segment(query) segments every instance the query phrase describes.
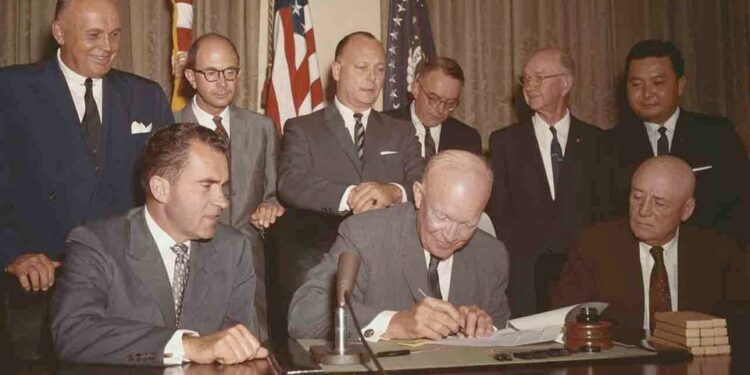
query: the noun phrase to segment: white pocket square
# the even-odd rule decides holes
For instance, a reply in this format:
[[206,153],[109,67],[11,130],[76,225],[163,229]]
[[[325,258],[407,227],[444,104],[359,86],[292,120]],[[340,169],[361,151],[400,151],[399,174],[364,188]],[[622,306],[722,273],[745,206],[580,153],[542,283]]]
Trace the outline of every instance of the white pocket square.
[[138,134],[147,133],[151,132],[152,127],[152,123],[149,123],[147,126],[142,123],[141,122],[133,121],[131,125],[131,134]]
[[381,156],[395,154],[399,152],[397,151],[381,151],[380,154]]
[[693,172],[697,172],[707,170],[712,168],[712,165],[706,165],[708,166],[697,167],[692,169]]

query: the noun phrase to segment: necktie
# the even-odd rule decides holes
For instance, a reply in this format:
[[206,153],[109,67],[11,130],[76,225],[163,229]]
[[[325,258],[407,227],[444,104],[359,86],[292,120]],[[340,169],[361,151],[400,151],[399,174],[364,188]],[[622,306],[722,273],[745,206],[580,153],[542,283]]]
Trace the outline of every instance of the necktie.
[[439,277],[438,272],[438,265],[441,259],[431,255],[429,264],[428,269],[428,282],[430,293],[432,297],[438,299],[442,299],[442,295],[440,289]]
[[651,248],[650,252],[654,260],[654,265],[651,272],[649,291],[649,317],[652,330],[654,326],[654,314],[657,312],[671,311],[671,298],[669,286],[668,276],[664,262],[663,254],[664,250],[662,247],[656,246]]
[[657,143],[657,156],[664,155],[669,155],[669,145],[668,138],[666,134],[667,128],[661,125],[658,130],[660,134]]
[[96,174],[100,174],[101,164],[101,154],[100,149],[101,139],[101,129],[102,125],[96,102],[94,99],[92,90],[93,82],[92,78],[86,78],[85,83],[86,90],[84,95],[85,105],[85,112],[81,123],[88,154],[94,164],[94,169]]
[[228,139],[229,137],[228,133],[222,123],[222,117],[220,116],[217,116],[213,117],[213,119],[214,124],[215,122],[216,128],[215,132],[223,137]]
[[549,127],[552,134],[552,139],[550,148],[551,156],[551,162],[553,174],[553,180],[555,188],[557,188],[561,171],[563,159],[563,155],[560,143],[558,142],[556,130],[554,127]]
[[179,325],[185,288],[189,275],[190,270],[189,261],[188,248],[185,244],[179,243],[172,246],[171,249],[177,256],[174,267],[173,292],[175,311],[175,318],[176,326]]
[[355,122],[354,133],[354,141],[360,161],[362,161],[364,144],[365,130],[361,120],[363,115],[360,113],[354,113]]
[[424,152],[424,157],[426,160],[435,155],[436,151],[435,143],[432,137],[430,128],[425,126]]

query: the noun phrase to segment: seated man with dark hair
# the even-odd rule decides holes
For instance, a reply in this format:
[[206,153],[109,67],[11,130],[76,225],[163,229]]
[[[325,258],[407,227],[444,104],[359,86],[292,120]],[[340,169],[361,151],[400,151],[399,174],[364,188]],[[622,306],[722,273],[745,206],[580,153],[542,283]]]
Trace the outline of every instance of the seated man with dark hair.
[[145,206],[130,210],[121,215],[89,223],[74,229],[68,236],[66,261],[52,303],[52,333],[57,353],[63,361],[82,363],[168,365],[191,361],[201,363],[217,362],[228,364],[264,357],[268,354],[251,332],[255,283],[250,243],[239,231],[218,222],[222,210],[229,205],[223,191],[228,180],[227,139],[197,124],[175,124],[154,133],[141,156],[140,181],[147,194]]

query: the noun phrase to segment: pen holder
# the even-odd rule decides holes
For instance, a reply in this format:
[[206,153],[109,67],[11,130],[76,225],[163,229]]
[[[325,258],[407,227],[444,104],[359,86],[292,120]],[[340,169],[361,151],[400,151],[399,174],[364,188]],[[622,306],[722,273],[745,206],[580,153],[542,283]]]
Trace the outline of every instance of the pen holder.
[[583,308],[574,321],[565,322],[565,345],[568,350],[584,352],[598,352],[602,350],[610,349],[613,345],[610,331],[611,327],[611,323],[607,321],[600,321],[596,309],[592,308]]

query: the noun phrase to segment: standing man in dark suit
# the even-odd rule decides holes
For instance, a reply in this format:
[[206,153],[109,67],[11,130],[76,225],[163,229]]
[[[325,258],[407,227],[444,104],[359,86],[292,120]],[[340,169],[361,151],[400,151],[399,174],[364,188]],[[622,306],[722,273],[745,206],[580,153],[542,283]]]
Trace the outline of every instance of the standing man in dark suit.
[[255,284],[250,243],[247,238],[235,229],[218,222],[221,213],[229,204],[223,192],[229,178],[227,139],[197,124],[174,124],[155,133],[148,143],[141,157],[140,182],[147,195],[145,206],[132,209],[120,215],[88,223],[72,230],[67,240],[67,256],[52,304],[52,330],[57,353],[63,361],[81,363],[171,365],[185,362],[234,364],[269,354],[253,334],[253,295]]
[[[349,218],[342,223],[336,242],[320,264],[312,270],[306,282],[295,294],[290,310],[290,336],[301,338],[309,337],[326,338],[331,331],[332,313],[331,304],[335,294],[333,286],[339,255],[346,251],[356,251],[363,259],[352,295],[352,304],[357,317],[362,324],[363,335],[369,340],[389,339],[442,338],[463,328],[469,337],[489,336],[493,331],[493,326],[502,327],[510,314],[505,291],[508,280],[508,255],[502,243],[484,232],[475,230],[491,192],[492,172],[481,157],[465,151],[448,150],[431,158],[423,179],[413,185],[415,204],[407,203]],[[349,332],[356,332],[351,320]]]
[[415,128],[417,136],[422,146],[422,156],[427,159],[437,152],[450,149],[460,149],[478,154],[482,153],[481,137],[475,129],[450,116],[460,103],[460,98],[464,80],[463,72],[457,61],[447,57],[438,57],[434,62],[426,61],[419,66],[416,78],[412,83],[411,90],[414,99],[408,107],[390,110],[385,113],[394,117],[412,122]]
[[679,107],[679,101],[685,90],[684,61],[682,54],[672,42],[657,40],[645,40],[634,45],[629,52],[626,65],[628,102],[637,119],[620,125],[605,133],[603,158],[610,158],[604,163],[610,172],[605,179],[609,184],[612,215],[621,216],[627,212],[628,182],[636,167],[645,160],[656,155],[672,155],[681,158],[691,166],[696,174],[697,182],[695,194],[696,208],[690,222],[697,225],[718,230],[733,236],[748,228],[738,229],[748,221],[747,207],[750,184],[750,167],[743,144],[731,123],[728,119],[689,112]]
[[250,239],[253,255],[253,265],[257,276],[255,302],[259,325],[258,333],[262,341],[267,338],[267,307],[265,273],[265,252],[261,232],[270,227],[285,211],[276,198],[276,166],[279,140],[272,121],[263,115],[232,105],[239,75],[239,56],[230,40],[218,34],[205,34],[194,41],[188,53],[185,75],[196,94],[182,110],[174,114],[176,121],[197,123],[229,138],[231,147],[230,161],[229,207],[222,211],[221,222],[238,229]]
[[573,83],[574,66],[570,57],[559,49],[551,48],[536,52],[525,65],[520,81],[525,101],[534,112],[531,118],[521,118],[519,123],[494,132],[490,139],[491,164],[495,175],[490,211],[498,237],[508,245],[511,262],[509,298],[515,316],[524,316],[549,308],[549,284],[557,279],[564,261],[565,246],[576,232],[592,220],[593,210],[592,196],[598,129],[574,117],[568,109],[568,99]]
[[7,271],[15,276],[26,290],[46,290],[54,284],[54,270],[61,262],[65,237],[70,229],[84,222],[116,213],[139,204],[142,200],[133,179],[136,159],[150,132],[173,119],[163,92],[155,82],[111,68],[120,46],[121,26],[116,2],[91,0],[59,0],[51,30],[60,47],[55,57],[39,63],[0,69],[0,261]]
[[629,218],[595,225],[582,231],[576,246],[571,248],[561,281],[554,294],[555,304],[561,306],[594,300],[610,303],[603,316],[614,323],[615,338],[634,342],[649,335],[655,312],[692,310],[707,313],[715,313],[721,302],[747,300],[750,296],[747,286],[750,281],[747,274],[746,263],[736,243],[714,231],[683,224],[693,213],[697,205],[693,196],[696,178],[689,165],[676,157],[660,156],[649,159],[638,168],[633,177],[629,201],[630,211]]

